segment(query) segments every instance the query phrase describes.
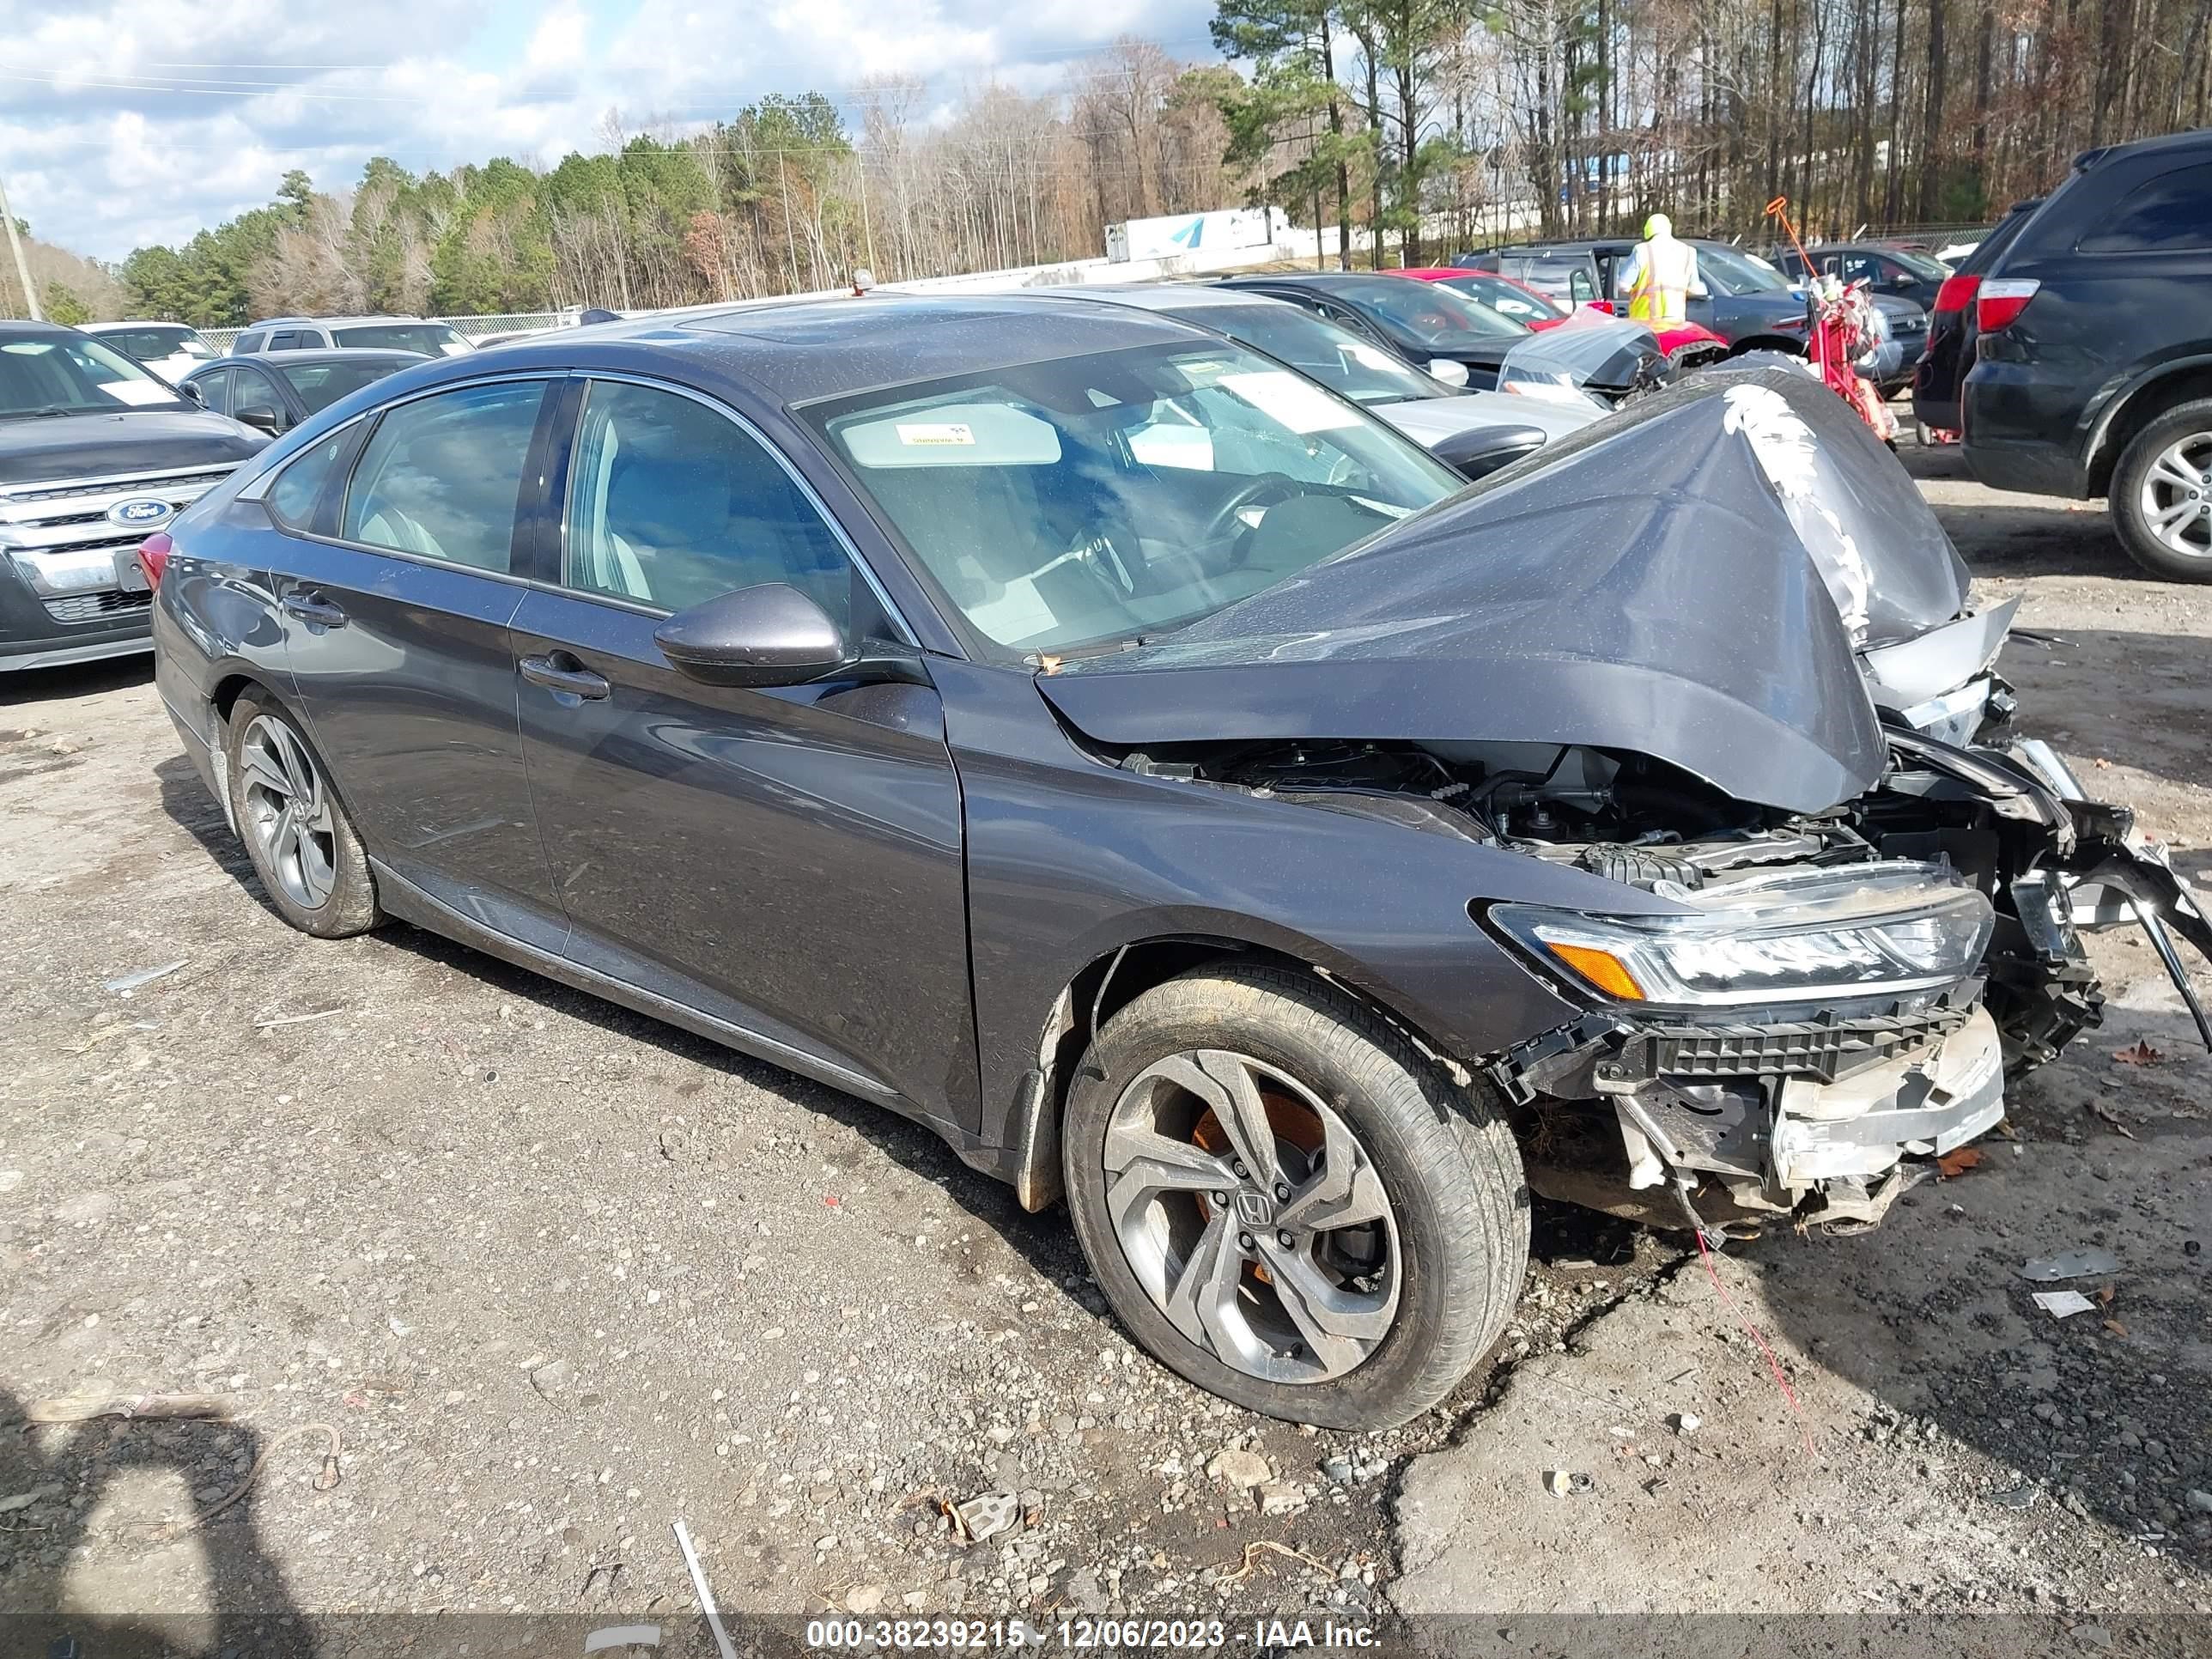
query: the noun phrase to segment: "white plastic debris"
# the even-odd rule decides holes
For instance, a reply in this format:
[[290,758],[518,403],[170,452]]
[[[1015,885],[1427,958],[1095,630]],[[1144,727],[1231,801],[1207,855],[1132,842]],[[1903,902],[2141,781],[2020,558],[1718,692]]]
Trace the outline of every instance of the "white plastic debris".
[[972,1540],[980,1541],[1012,1528],[1020,1519],[1019,1500],[1015,1493],[992,1490],[951,1507],[955,1518]]
[[2092,1310],[2097,1305],[2091,1298],[2074,1291],[2032,1292],[2032,1301],[2055,1318],[2062,1320],[2077,1314]]
[[127,996],[136,990],[177,971],[186,965],[189,959],[179,959],[169,963],[143,969],[103,981],[104,989]]

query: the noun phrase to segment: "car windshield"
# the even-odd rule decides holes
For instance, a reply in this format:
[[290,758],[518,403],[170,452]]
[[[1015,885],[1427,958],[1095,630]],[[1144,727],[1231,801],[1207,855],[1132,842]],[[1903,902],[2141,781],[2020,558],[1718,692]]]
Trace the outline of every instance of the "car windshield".
[[368,362],[322,362],[280,365],[279,372],[298,394],[310,413],[319,411],[351,392],[392,374],[405,364],[404,360],[388,359]]
[[217,355],[188,327],[179,325],[167,327],[137,327],[100,330],[95,337],[112,347],[141,361],[181,355],[198,360],[210,360]]
[[1471,272],[1467,275],[1440,278],[1440,284],[1480,302],[1511,319],[1522,323],[1564,319],[1572,313],[1545,295],[1499,276]]
[[1887,250],[1888,256],[1916,276],[1923,280],[1940,282],[1952,274],[1950,267],[1936,258],[1916,251],[1901,249]]
[[1225,340],[1214,347],[1170,346],[1097,353],[865,393],[813,405],[803,411],[945,597],[982,640],[1011,653],[1061,653],[1158,636],[1280,581],[1455,491],[1462,481],[1407,440],[1310,380]]
[[0,418],[115,412],[121,408],[184,406],[179,394],[131,359],[90,336],[27,333],[0,330]]
[[1783,274],[1765,260],[1738,249],[1701,244],[1695,249],[1700,275],[1709,278],[1718,277],[1721,291],[1732,295],[1763,292],[1787,292],[1790,285]]
[[414,322],[346,326],[333,331],[333,343],[339,347],[404,349],[434,356],[454,355],[469,349],[466,341],[448,325],[439,323]]
[[1232,307],[1212,307],[1188,313],[1193,319],[1279,360],[1353,401],[1369,405],[1452,395],[1437,382],[1337,325],[1289,303],[1268,301]]
[[1500,339],[1515,339],[1528,332],[1525,326],[1471,299],[1437,284],[1413,279],[1394,278],[1363,283],[1356,293],[1341,296],[1351,303],[1378,315],[1425,345],[1439,343],[1471,334]]

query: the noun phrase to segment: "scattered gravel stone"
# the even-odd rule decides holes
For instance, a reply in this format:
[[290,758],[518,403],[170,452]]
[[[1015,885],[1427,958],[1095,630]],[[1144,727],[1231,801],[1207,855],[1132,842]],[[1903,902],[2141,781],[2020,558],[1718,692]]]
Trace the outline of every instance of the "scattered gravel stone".
[[1206,1465],[1206,1474],[1215,1480],[1242,1489],[1258,1487],[1273,1480],[1273,1471],[1267,1459],[1258,1453],[1246,1449],[1231,1447],[1218,1453]]

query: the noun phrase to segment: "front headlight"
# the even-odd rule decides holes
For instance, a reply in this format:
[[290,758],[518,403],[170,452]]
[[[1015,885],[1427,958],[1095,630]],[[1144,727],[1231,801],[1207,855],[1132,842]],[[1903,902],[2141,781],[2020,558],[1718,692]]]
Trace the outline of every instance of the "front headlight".
[[1698,890],[1668,892],[1692,913],[1665,917],[1590,915],[1523,904],[1492,906],[1486,920],[1538,960],[1565,968],[1578,981],[1615,1001],[1691,1006],[1794,1002],[1932,988],[1963,979],[1976,970],[1993,926],[1989,900],[1944,866],[1893,861],[1847,868],[1778,872]]

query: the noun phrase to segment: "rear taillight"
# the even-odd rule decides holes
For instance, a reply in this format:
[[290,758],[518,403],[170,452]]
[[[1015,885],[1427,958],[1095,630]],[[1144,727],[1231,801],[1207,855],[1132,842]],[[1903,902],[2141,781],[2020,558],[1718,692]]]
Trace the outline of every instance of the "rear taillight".
[[144,573],[150,590],[158,588],[173,550],[173,541],[166,532],[156,532],[147,537],[137,551],[137,562]]
[[1964,312],[1974,304],[1981,279],[1978,274],[1957,273],[1943,280],[1936,296],[1932,310],[1937,315]]
[[1981,283],[1977,298],[1977,331],[1990,334],[2006,328],[2019,317],[2039,289],[2039,280],[2022,278],[2019,279],[1995,279]]

